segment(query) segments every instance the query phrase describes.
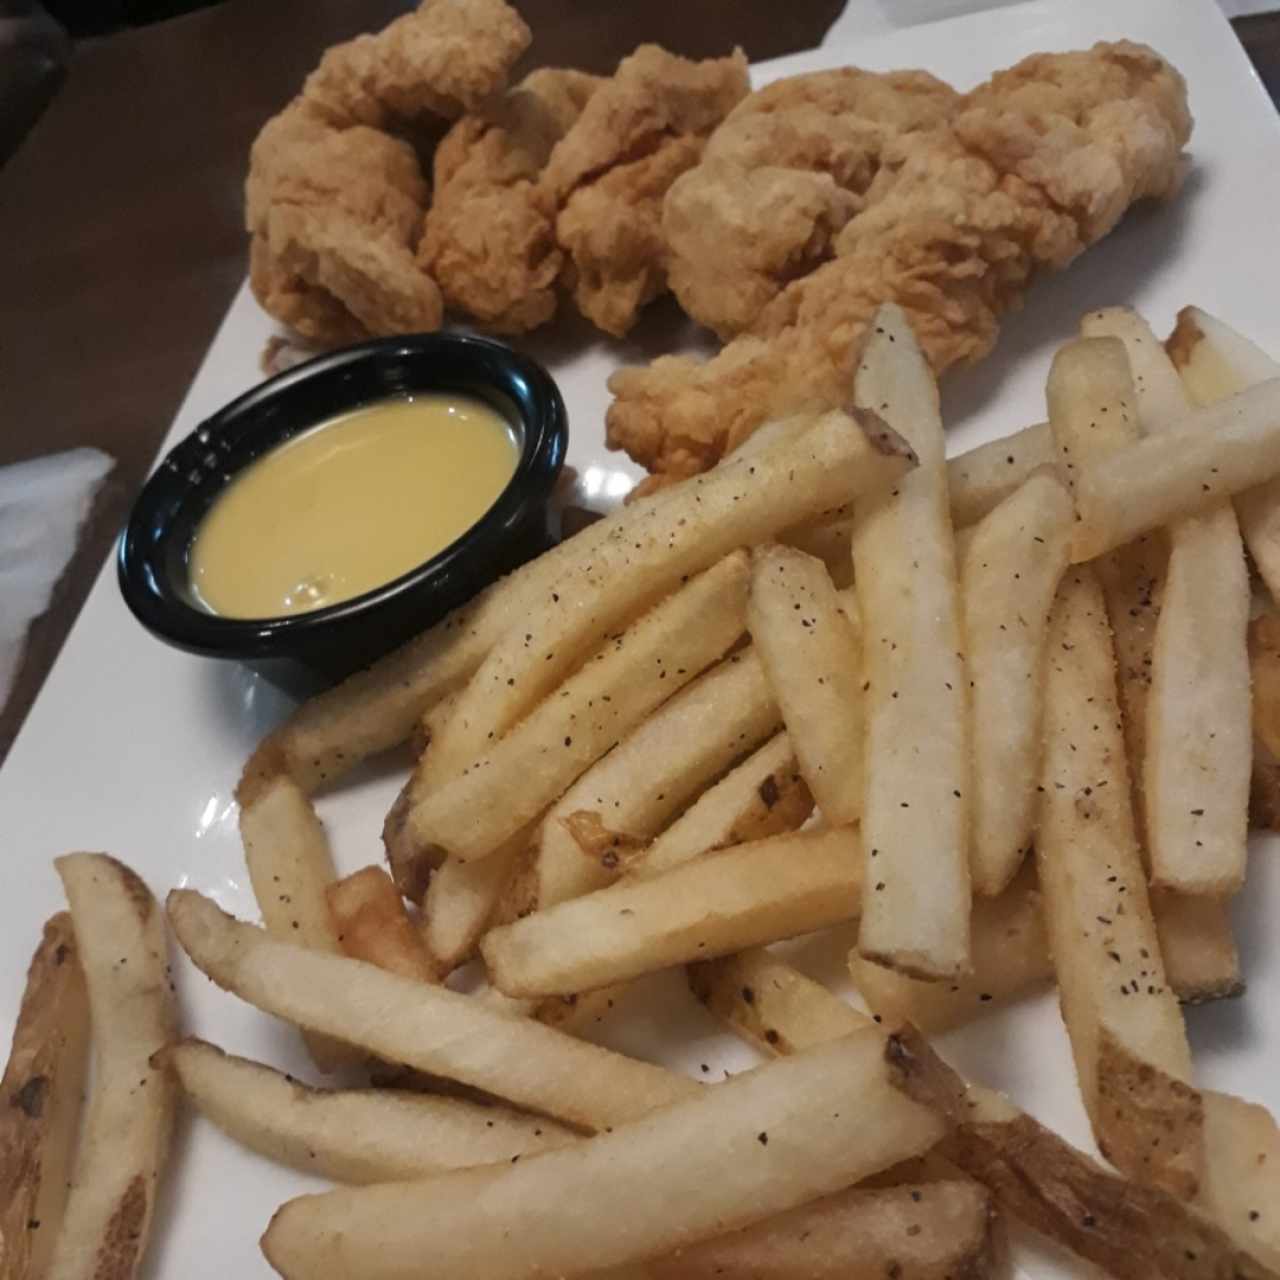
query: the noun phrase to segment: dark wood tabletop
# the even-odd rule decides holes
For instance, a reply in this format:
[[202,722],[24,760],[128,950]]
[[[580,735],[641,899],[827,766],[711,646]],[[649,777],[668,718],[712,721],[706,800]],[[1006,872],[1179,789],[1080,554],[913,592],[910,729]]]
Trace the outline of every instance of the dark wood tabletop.
[[[102,448],[117,461],[49,611],[34,624],[14,692],[0,715],[0,760],[16,735],[73,621],[230,300],[247,271],[241,190],[249,145],[260,125],[290,97],[326,46],[382,24],[411,6],[408,0],[233,0],[215,8],[77,45],[64,88],[0,174],[0,423],[0,465],[83,444]],[[842,0],[516,0],[536,36],[525,65],[572,65],[603,72],[644,39],[693,57],[720,54],[735,42],[755,61],[815,46],[841,10]],[[1271,86],[1280,81],[1280,18],[1242,19],[1236,27]]]

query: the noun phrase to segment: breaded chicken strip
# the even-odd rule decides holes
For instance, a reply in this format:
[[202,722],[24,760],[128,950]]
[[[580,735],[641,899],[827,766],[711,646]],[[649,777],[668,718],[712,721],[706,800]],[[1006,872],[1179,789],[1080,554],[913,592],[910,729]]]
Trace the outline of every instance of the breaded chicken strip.
[[450,120],[501,91],[511,65],[529,43],[529,29],[504,0],[427,0],[417,10],[393,22],[383,31],[330,49],[297,98],[266,125],[253,145],[246,187],[246,223],[252,237],[250,285],[263,308],[306,339],[321,345],[335,345],[364,337],[439,328],[444,313],[439,288],[414,260],[429,192],[413,146],[387,130],[413,132],[425,119]]
[[953,112],[961,96],[925,71],[875,73],[844,67],[778,81],[740,103],[709,140],[703,162],[673,184],[664,205],[663,233],[669,248],[671,286],[685,311],[726,340],[748,328],[763,308],[785,285],[833,256],[835,234],[864,206],[866,193],[879,170],[886,147],[900,135],[938,126]]
[[441,142],[434,157],[434,191],[418,251],[418,263],[438,282],[447,304],[498,332],[515,333],[529,330],[552,319],[558,302],[555,287],[564,259],[555,236],[555,204],[537,182],[555,144],[569,131],[602,78],[567,69],[542,69],[534,72],[497,102],[459,120]]
[[570,131],[556,144],[540,181],[543,192],[558,207],[557,239],[569,257],[568,279],[580,310],[606,331],[620,336],[631,327],[641,306],[666,288],[666,252],[660,229],[662,199],[671,182],[698,160],[703,141],[749,90],[746,59],[739,49],[728,57],[694,62],[645,44],[621,62],[616,73],[595,93]]
[[1061,268],[1112,228],[1133,201],[1146,197],[1169,197],[1179,189],[1191,124],[1182,77],[1150,48],[1124,41],[1077,53],[1034,55],[971,93],[948,126],[899,136],[886,150],[861,210],[837,234],[835,258],[787,286],[761,313],[750,329],[707,364],[681,357],[661,358],[646,369],[619,370],[609,382],[615,397],[607,418],[608,440],[654,472],[677,477],[708,468],[770,415],[837,403],[847,391],[857,340],[879,302],[895,301],[905,309],[936,371],[986,355],[995,341],[999,316],[1020,303],[1036,271]]

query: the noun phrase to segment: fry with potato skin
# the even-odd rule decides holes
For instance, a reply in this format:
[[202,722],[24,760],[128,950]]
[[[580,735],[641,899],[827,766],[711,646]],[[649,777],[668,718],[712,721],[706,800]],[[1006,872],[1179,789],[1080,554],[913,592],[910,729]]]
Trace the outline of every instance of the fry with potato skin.
[[825,819],[834,826],[857,822],[861,812],[863,731],[862,696],[862,656],[860,640],[821,561],[794,549],[776,545],[760,548],[753,554],[748,626],[796,751],[800,770]]
[[342,953],[352,958],[369,962],[389,971],[424,982],[438,981],[418,933],[406,912],[403,900],[387,873],[381,867],[369,866],[328,885],[326,895]]
[[874,409],[909,439],[921,463],[895,487],[858,505],[852,544],[856,591],[863,624],[866,730],[862,824],[868,888],[859,932],[859,949],[867,958],[924,980],[954,979],[969,967],[969,731],[956,553],[948,502],[944,441],[936,382],[901,309],[885,305],[872,320],[855,375],[855,400]]
[[1191,1085],[1191,1060],[1181,1013],[1165,974],[1133,823],[1110,636],[1102,593],[1088,567],[1075,567],[1063,579],[1051,619],[1045,689],[1045,748],[1036,857],[1063,1018],[1069,1034],[1082,1094],[1100,1150],[1121,1171],[1188,1199],[1197,1192],[1203,1160],[1201,1099]]
[[730,649],[744,631],[748,570],[746,554],[735,552],[687,584],[594,653],[562,687],[462,773],[416,803],[407,818],[415,850],[436,844],[462,864],[492,855],[665,700]]
[[168,897],[169,918],[180,943],[195,963],[219,985],[266,1012],[358,1045],[379,1057],[469,1085],[526,1108],[587,1129],[602,1129],[696,1092],[702,1087],[693,1081],[560,1034],[533,1021],[511,1016],[474,998],[400,977],[361,962],[288,945],[223,913],[214,903],[191,890],[174,890]]
[[926,1047],[911,1035],[888,1040],[874,1028],[742,1075],[593,1140],[495,1168],[462,1171],[421,1182],[333,1192],[294,1200],[278,1211],[262,1242],[269,1261],[287,1278],[384,1280],[482,1274],[493,1280],[513,1280],[533,1274],[574,1274],[656,1257],[795,1208],[926,1150],[944,1133],[935,1112],[912,1102],[892,1082],[896,1076],[934,1070]]
[[621,882],[490,931],[481,946],[491,982],[512,996],[552,996],[588,991],[699,958],[720,955],[812,931],[856,916],[862,894],[862,858],[857,832],[847,827],[783,836],[722,850],[656,876]]
[[[1151,686],[1147,702],[1147,743],[1141,774],[1150,875],[1153,885],[1187,894],[1227,897],[1238,891],[1244,880],[1251,753],[1249,664],[1245,638],[1250,606],[1250,591],[1242,541],[1232,503],[1226,500],[1169,526],[1169,564],[1152,652]],[[1086,316],[1081,329],[1120,337],[1135,375],[1138,415],[1147,434],[1159,436],[1191,409],[1193,403],[1163,349],[1143,320],[1131,311],[1116,308]]]
[[849,965],[854,985],[869,1007],[890,1024],[906,1021],[929,1033],[967,1023],[1053,980],[1054,973],[1033,864],[1030,860],[1010,885],[997,897],[975,897],[971,926],[973,972],[954,982],[926,983],[893,972],[863,959],[856,951],[850,954]]
[[[1178,314],[1176,327],[1164,345],[1195,403],[1204,406],[1236,393],[1253,384],[1280,376],[1280,365],[1249,340],[1218,319],[1196,307],[1184,307]],[[1280,479],[1275,478],[1236,494],[1234,504],[1242,536],[1273,600],[1280,601]]]
[[156,1199],[167,1159],[175,1106],[173,1081],[150,1062],[152,1054],[173,1038],[176,1022],[161,912],[143,881],[126,866],[105,854],[75,853],[54,862],[68,898],[87,986],[93,1032],[94,1078],[62,1226],[55,1245],[46,1280],[96,1280],[104,1276],[127,1280],[138,1273],[149,1241]]
[[1041,743],[1042,673],[1048,616],[1060,578],[1066,567],[1073,511],[1067,489],[1049,468],[1034,473],[1019,489],[974,527],[959,559],[972,740],[971,798],[971,869],[975,893],[988,896],[1001,894],[1016,873],[1030,846],[1036,810],[1036,787]]
[[573,1141],[580,1136],[554,1121],[459,1099],[385,1089],[314,1089],[255,1061],[231,1055],[204,1041],[186,1038],[162,1050],[157,1059],[174,1074],[187,1097],[203,1115],[243,1145],[275,1161],[343,1183],[365,1184],[421,1177],[453,1168],[506,1160]]
[[[307,794],[290,776],[282,774],[265,781],[242,800],[239,825],[251,884],[266,929],[275,937],[332,954],[343,952],[325,892],[337,877],[327,835]],[[318,1069],[327,1073],[359,1061],[349,1047],[325,1037],[304,1031],[302,1036]]]
[[41,941],[32,958],[8,1060],[0,1086],[0,1276],[5,1280],[39,1278],[45,1273],[64,1214],[88,1064],[90,1021],[85,982],[70,914],[61,911],[44,923]]

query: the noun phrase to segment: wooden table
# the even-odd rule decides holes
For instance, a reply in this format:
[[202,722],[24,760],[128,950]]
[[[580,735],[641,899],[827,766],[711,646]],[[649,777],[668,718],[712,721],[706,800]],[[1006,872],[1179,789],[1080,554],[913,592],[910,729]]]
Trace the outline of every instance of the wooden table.
[[[381,25],[410,6],[408,0],[233,0],[219,7],[77,47],[66,86],[0,177],[0,245],[5,246],[0,284],[0,464],[79,445],[99,446],[118,460],[49,611],[34,624],[15,690],[0,715],[0,756],[2,760],[58,652],[246,267],[241,196],[248,147],[260,124],[287,100],[326,45]],[[756,61],[814,46],[843,7],[840,0],[519,0],[536,38],[525,65],[566,64],[604,72],[641,40],[654,40],[690,57],[722,54],[732,38]],[[1237,27],[1265,74],[1280,72],[1280,18],[1241,19]],[[110,678],[110,654],[103,654],[104,678]]]

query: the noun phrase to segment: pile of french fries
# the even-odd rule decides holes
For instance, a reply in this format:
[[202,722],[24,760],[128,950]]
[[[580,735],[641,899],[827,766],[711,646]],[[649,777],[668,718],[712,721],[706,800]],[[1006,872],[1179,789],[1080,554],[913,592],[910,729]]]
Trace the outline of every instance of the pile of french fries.
[[[4,1084],[10,1098],[47,1079],[51,1105],[0,1117],[0,1142],[35,1173],[0,1182],[0,1275],[87,1277],[123,1200],[143,1188],[133,1252],[111,1275],[132,1276],[143,1247],[175,1089],[247,1148],[343,1185],[284,1204],[261,1239],[266,1259],[289,1280],[560,1276],[645,1280],[723,1276],[933,1279],[998,1275],[1007,1216],[1123,1280],[1280,1277],[1280,1130],[1265,1108],[1196,1086],[1181,1005],[1244,992],[1228,905],[1244,884],[1249,826],[1280,824],[1280,366],[1216,318],[1188,307],[1165,344],[1130,310],[1092,312],[1052,363],[1045,422],[947,462],[937,388],[903,313],[886,305],[867,333],[847,408],[770,423],[714,470],[622,508],[499,583],[432,631],[300,709],[254,753],[239,785],[242,838],[263,927],[235,920],[191,889],[170,893],[167,918],[184,952],[214,983],[301,1030],[318,1069],[364,1073],[364,1087],[318,1089],[173,1031],[162,977],[155,985],[158,915],[136,878],[98,854],[62,860],[74,923],[50,922]],[[923,1038],[1054,981],[1102,1164],[943,1062]],[[710,1085],[600,1047],[582,1036],[643,975],[681,966],[697,999],[768,1061]],[[383,827],[388,864],[340,878],[312,798],[370,755],[409,741],[418,759]],[[788,965],[768,945],[837,925],[858,930],[848,967],[861,1010]],[[100,1073],[64,1207],[88,1020],[79,962],[87,980]],[[488,980],[465,995],[447,981],[466,965]]]

